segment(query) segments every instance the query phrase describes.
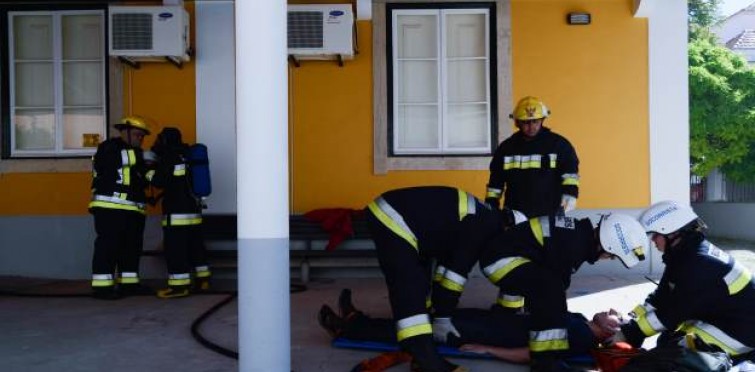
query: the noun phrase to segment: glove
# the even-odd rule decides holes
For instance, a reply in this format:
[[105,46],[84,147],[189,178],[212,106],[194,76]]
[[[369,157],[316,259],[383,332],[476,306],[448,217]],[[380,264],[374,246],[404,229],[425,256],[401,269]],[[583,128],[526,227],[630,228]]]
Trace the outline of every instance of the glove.
[[561,206],[564,210],[564,212],[569,212],[575,209],[576,207],[577,202],[577,198],[571,195],[567,194],[563,194],[562,197],[561,202]]
[[446,343],[449,333],[454,335],[457,337],[461,337],[460,334],[453,324],[451,318],[445,317],[434,318],[432,327],[433,331],[433,339],[438,342]]
[[618,330],[611,336],[602,342],[605,344],[609,346],[615,346],[620,343],[627,343],[627,340],[625,336],[621,330]]

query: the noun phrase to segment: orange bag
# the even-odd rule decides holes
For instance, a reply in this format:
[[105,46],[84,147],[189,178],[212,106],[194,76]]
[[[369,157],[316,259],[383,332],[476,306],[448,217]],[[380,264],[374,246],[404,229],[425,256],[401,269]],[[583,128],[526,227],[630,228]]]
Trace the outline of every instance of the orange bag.
[[593,349],[591,352],[600,371],[607,372],[618,372],[622,367],[628,363],[630,359],[643,353],[644,349],[635,349],[630,345],[624,342],[620,342],[609,348],[601,348]]

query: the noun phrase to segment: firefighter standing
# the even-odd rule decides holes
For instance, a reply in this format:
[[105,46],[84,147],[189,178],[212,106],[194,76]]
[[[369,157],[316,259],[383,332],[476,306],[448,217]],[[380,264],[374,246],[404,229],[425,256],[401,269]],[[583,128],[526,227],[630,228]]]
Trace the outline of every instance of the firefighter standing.
[[158,291],[157,296],[163,298],[188,297],[192,288],[192,272],[194,275],[193,289],[201,291],[209,289],[209,280],[211,273],[208,266],[201,228],[202,220],[202,203],[193,193],[189,177],[191,172],[187,159],[188,146],[182,142],[180,130],[167,126],[159,135],[152,150],[159,159],[156,171],[151,184],[162,189],[162,214],[163,238],[168,275],[168,288]]
[[520,211],[529,217],[533,217],[553,214],[561,207],[567,212],[575,208],[578,195],[579,180],[578,169],[579,161],[575,150],[568,140],[543,126],[543,122],[550,114],[544,103],[535,97],[525,97],[520,100],[511,116],[519,130],[501,143],[496,150],[490,163],[490,176],[487,188],[486,202],[492,206],[499,206],[501,197],[504,196],[504,206]]
[[[393,316],[396,323],[398,341],[402,348],[412,354],[414,363],[424,372],[460,371],[464,369],[448,362],[436,352],[433,338],[442,341],[450,334],[459,335],[450,320],[451,312],[456,306],[467,279],[467,275],[476,262],[485,242],[503,229],[503,219],[498,210],[493,210],[469,194],[456,188],[437,186],[398,189],[386,192],[369,204],[367,208],[368,225],[373,236],[381,269],[386,279]],[[427,298],[432,291],[431,301],[432,323],[428,309]],[[437,261],[434,281],[432,273],[433,260]]]
[[602,217],[596,229],[589,219],[577,219],[560,215],[542,216],[517,225],[489,242],[480,257],[480,266],[485,276],[500,289],[498,305],[515,313],[524,307],[525,298],[530,316],[530,338],[529,343],[532,371],[556,371],[569,348],[567,325],[567,311],[566,290],[570,284],[571,276],[585,262],[592,264],[600,259],[618,257],[627,268],[632,267],[643,259],[649,243],[644,231],[636,219],[619,213]]
[[749,271],[732,257],[706,240],[704,233],[705,225],[690,207],[666,200],[651,206],[639,219],[659,251],[663,252],[662,258],[666,266],[657,289],[647,297],[645,303],[636,307],[633,312],[636,318],[622,325],[614,341],[627,341],[638,348],[646,338],[659,333],[658,346],[679,345],[702,351],[725,351],[736,363],[746,359],[755,362],[755,322],[752,317],[755,312],[755,281]]
[[147,184],[143,153],[141,147],[144,136],[150,134],[150,129],[145,118],[130,116],[120,120],[114,127],[120,132],[120,137],[108,139],[99,145],[93,159],[92,199],[89,205],[89,211],[93,214],[96,234],[92,264],[92,279],[93,297],[101,299],[117,299],[125,295],[151,293],[148,289],[140,285],[139,274],[139,261],[143,246],[143,235],[145,223],[145,188]]

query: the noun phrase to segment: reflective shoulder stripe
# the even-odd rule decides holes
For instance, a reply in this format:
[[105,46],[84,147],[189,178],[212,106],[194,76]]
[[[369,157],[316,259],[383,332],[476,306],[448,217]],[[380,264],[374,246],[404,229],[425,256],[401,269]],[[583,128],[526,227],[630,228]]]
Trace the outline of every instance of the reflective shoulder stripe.
[[177,164],[174,166],[173,175],[176,176],[184,176],[186,173],[186,165],[184,164]]
[[440,283],[441,286],[451,291],[460,293],[463,292],[464,286],[467,280],[464,276],[447,269],[444,274],[442,279]]
[[497,299],[497,304],[498,304],[505,308],[514,308],[512,309],[522,308],[524,305],[524,297],[517,295],[508,295],[501,292]]
[[707,344],[717,346],[726,351],[727,354],[735,356],[755,351],[755,348],[745,345],[713,325],[700,321],[693,321],[685,324],[679,329],[685,332],[694,334]]
[[515,256],[513,257],[508,257],[500,259],[483,269],[483,272],[491,283],[496,284],[506,275],[518,267],[531,261],[523,257]]
[[122,177],[121,182],[122,184],[127,186],[132,184],[131,183],[131,169],[129,166],[125,166],[121,168],[121,172],[120,173]]
[[557,166],[557,154],[555,153],[554,153],[549,154],[550,163],[549,161],[550,168],[556,168]]
[[642,331],[647,337],[652,336],[663,331],[667,329],[663,324],[657,317],[655,311],[646,313],[644,316],[640,316],[637,320],[637,324]]
[[368,204],[368,207],[375,216],[381,222],[392,231],[405,240],[416,250],[418,250],[418,244],[416,236],[406,224],[401,215],[394,209],[381,197]]
[[563,181],[562,180],[562,185],[566,186],[570,185],[579,186],[579,175],[575,173],[568,173],[562,175]]
[[558,328],[554,329],[551,329],[539,331],[530,331],[530,339],[529,344],[531,352],[543,352],[567,350],[569,347],[567,330],[562,328]]
[[734,295],[738,293],[745,288],[752,278],[751,272],[746,268],[737,262],[734,262],[734,264],[729,272],[724,278],[730,295]]
[[122,166],[126,166],[130,165],[130,158],[129,150],[125,149],[124,149],[122,150],[121,151],[121,164]]
[[544,217],[533,218],[529,220],[530,226],[533,233],[536,239],[541,246],[544,246],[544,237],[550,237],[550,224],[549,220],[547,216],[542,216]]
[[476,212],[476,202],[474,196],[470,195],[464,191],[457,189],[458,195],[458,203],[459,221],[463,220],[467,215],[474,215]]
[[401,341],[408,338],[424,334],[432,334],[432,328],[428,314],[418,314],[397,321],[397,340]]

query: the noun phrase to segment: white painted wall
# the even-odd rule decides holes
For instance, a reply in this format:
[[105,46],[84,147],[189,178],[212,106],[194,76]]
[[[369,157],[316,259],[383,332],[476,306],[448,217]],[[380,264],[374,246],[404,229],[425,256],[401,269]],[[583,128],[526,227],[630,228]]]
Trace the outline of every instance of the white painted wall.
[[721,238],[738,239],[749,241],[755,241],[755,229],[753,229],[753,221],[755,221],[755,204],[751,203],[724,203],[707,202],[703,203],[694,203],[693,208],[709,227],[708,235]]
[[196,1],[195,6],[196,31],[196,94],[197,140],[208,146],[213,192],[209,198],[206,213],[215,214],[236,214],[236,132],[235,109],[234,2],[223,0],[215,1]]

